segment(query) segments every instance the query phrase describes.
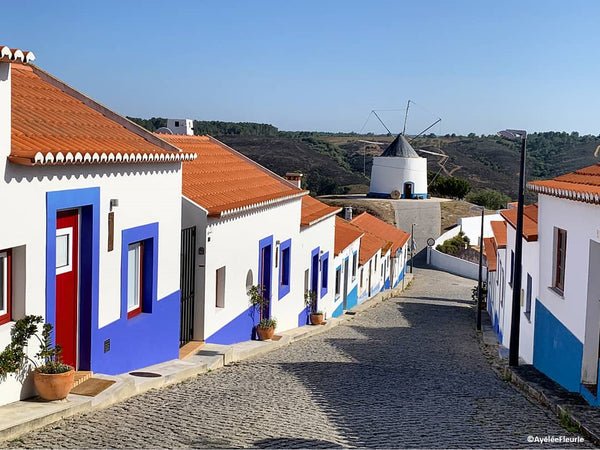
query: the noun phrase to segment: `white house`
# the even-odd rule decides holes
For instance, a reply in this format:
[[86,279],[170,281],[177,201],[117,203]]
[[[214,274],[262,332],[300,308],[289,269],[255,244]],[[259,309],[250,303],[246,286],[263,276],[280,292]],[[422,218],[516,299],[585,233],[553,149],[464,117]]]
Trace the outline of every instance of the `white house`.
[[[493,272],[493,282],[491,277],[487,284],[488,294],[487,308],[495,331],[498,335],[498,339],[501,344],[504,344],[505,319],[510,320],[505,317],[505,281],[506,275],[505,271],[506,261],[507,229],[505,220],[490,222],[493,234],[493,244],[490,249],[486,247],[486,257],[488,264],[488,276]],[[490,269],[495,266],[495,271]]]
[[600,405],[597,395],[598,380],[600,321],[600,279],[598,275],[600,268],[600,165],[594,165],[551,180],[530,182],[528,188],[538,193],[539,221],[539,285],[535,308],[533,363],[535,367],[570,391],[580,392],[591,405]]
[[325,306],[332,295],[329,288],[333,280],[332,266],[334,243],[334,215],[341,209],[330,207],[310,197],[298,185],[280,177],[222,143],[208,136],[173,135],[160,135],[176,147],[199,154],[198,158],[184,167],[182,189],[183,195],[182,228],[194,232],[192,267],[192,301],[188,307],[192,319],[187,324],[187,340],[202,340],[213,343],[228,344],[251,339],[258,319],[256,312],[249,304],[247,293],[252,285],[262,285],[269,304],[264,313],[264,317],[274,317],[278,320],[277,330],[283,331],[306,324],[307,315],[303,296],[307,289],[317,292],[319,304]]
[[350,309],[358,304],[359,259],[360,243],[361,238],[365,232],[336,215],[335,222],[335,251],[334,264],[335,270],[335,287],[334,291],[335,295],[332,316],[337,317],[341,315],[344,311]]
[[[526,205],[523,210],[524,217],[522,239],[522,273],[520,298],[519,357],[527,363],[531,364],[533,360],[533,352],[535,305],[535,300],[538,294],[538,272],[539,260],[538,237],[538,205]],[[506,223],[506,249],[505,254],[507,271],[507,275],[504,279],[505,284],[502,315],[504,319],[502,342],[504,346],[509,347],[512,311],[512,301],[514,277],[514,253],[516,242],[517,209],[507,209],[500,212]]]
[[380,271],[383,281],[381,289],[388,289],[391,287],[396,287],[403,278],[405,273],[407,259],[410,234],[403,231],[365,212],[354,219],[352,224],[383,239],[389,243],[381,249],[382,258],[380,262]]
[[[27,63],[34,57],[31,53],[0,47],[0,208],[3,212],[0,229],[0,352],[10,341],[10,330],[15,320],[29,314],[41,315],[54,326],[55,341],[63,347],[63,360],[78,369],[113,374],[120,373],[178,357],[180,297],[179,261],[181,202],[181,162],[195,157],[183,152],[104,107],[38,68]],[[22,378],[10,375],[0,381],[0,404],[11,402],[33,395],[31,384]]]

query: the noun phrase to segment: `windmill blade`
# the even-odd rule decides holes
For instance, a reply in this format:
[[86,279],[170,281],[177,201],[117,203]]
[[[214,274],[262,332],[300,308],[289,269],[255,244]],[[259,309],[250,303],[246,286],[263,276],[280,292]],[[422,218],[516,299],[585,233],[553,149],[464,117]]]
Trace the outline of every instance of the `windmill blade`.
[[380,142],[371,141],[363,140],[357,140],[358,142],[372,144],[381,145],[385,145],[390,143]]
[[425,150],[419,149],[415,149],[416,151],[433,155],[445,157],[447,156],[446,154],[433,152]]

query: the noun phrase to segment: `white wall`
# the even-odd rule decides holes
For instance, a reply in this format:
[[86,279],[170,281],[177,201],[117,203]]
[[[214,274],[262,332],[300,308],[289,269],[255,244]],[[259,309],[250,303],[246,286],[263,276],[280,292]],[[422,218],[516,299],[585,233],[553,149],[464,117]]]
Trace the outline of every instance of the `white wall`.
[[374,157],[371,176],[370,192],[388,194],[397,189],[402,195],[404,192],[404,182],[414,182],[413,194],[427,194],[427,158],[381,157]]
[[[454,274],[475,280],[479,280],[479,264],[473,263],[442,252],[436,249],[437,245],[441,244],[446,240],[458,235],[460,231],[460,226],[456,226],[440,236],[435,242],[433,247],[428,247],[429,257],[430,264],[434,267]],[[482,269],[482,278],[485,282],[487,271]]]
[[[327,309],[332,312],[343,303],[345,269],[343,260],[348,259],[348,285],[347,292],[349,293],[358,286],[360,271],[358,259],[359,255],[360,241],[360,237],[347,247],[340,252],[334,259],[333,268],[334,272],[337,267],[341,267],[340,274],[340,291],[339,295],[330,297],[330,305],[327,305]],[[353,253],[357,253],[356,270],[356,277],[352,276]],[[333,288],[335,289],[335,274]]]
[[[470,240],[470,244],[478,246],[480,237],[481,227],[481,216],[471,217],[459,218],[457,222],[460,228]],[[503,220],[502,216],[498,214],[494,214],[492,215],[484,215],[484,238],[492,237],[493,233],[490,222]]]

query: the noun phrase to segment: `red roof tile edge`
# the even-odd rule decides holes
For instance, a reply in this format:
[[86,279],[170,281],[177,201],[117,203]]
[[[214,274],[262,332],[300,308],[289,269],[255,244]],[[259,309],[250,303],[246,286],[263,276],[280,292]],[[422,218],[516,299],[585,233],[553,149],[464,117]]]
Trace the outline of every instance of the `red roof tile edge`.
[[43,154],[39,151],[33,159],[9,155],[8,160],[16,164],[30,166],[38,165],[116,163],[164,163],[190,161],[196,158],[196,154],[184,152],[147,130],[114,112],[105,106],[101,104],[34,65],[29,65],[34,73],[44,81],[59,89],[100,113],[108,119],[113,121],[124,127],[127,131],[131,132],[142,138],[151,144],[156,146],[165,152],[158,151],[152,154],[121,155],[119,152],[102,155],[87,153],[83,155],[79,153],[73,155],[69,152],[65,155],[59,152],[55,155],[51,153]]
[[555,180],[547,180],[543,181],[535,181],[527,184],[527,188],[535,192],[570,200],[588,203],[600,204],[600,189],[596,186],[588,186],[574,183],[557,181]]

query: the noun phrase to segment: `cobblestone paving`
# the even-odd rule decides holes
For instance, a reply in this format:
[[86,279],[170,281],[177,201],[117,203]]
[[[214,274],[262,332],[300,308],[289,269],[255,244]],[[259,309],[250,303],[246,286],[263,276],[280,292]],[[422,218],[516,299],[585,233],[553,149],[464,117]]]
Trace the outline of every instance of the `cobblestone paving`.
[[[576,436],[563,429],[551,413],[528,400],[509,384],[495,377],[479,348],[473,330],[474,312],[468,305],[473,281],[426,269],[415,269],[416,280],[403,298],[389,300],[324,334],[295,343],[266,355],[206,374],[180,384],[144,394],[104,410],[68,419],[10,442],[0,443],[0,447],[132,448],[191,447],[325,448],[338,446],[394,448],[401,447],[540,447],[527,441],[528,436]],[[565,449],[584,444],[556,445]]]

